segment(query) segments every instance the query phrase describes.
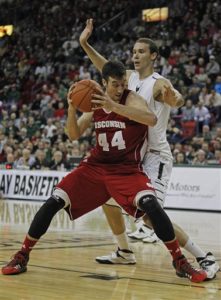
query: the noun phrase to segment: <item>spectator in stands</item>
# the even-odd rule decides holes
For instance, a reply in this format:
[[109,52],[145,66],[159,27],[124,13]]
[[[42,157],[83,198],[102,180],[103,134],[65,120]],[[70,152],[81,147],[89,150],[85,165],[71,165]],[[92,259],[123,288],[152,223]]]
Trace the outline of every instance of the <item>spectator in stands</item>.
[[202,145],[201,149],[205,152],[206,159],[209,160],[213,159],[214,158],[214,154],[210,151],[209,146],[210,145],[206,142],[203,142]]
[[24,126],[23,128],[21,128],[19,133],[18,134],[18,138],[17,138],[19,142],[20,142],[24,141],[27,137],[27,130]]
[[64,161],[62,152],[60,151],[55,151],[53,155],[53,158],[49,166],[49,169],[52,170],[65,171],[70,169],[69,165]]
[[166,61],[165,62],[163,65],[161,73],[162,76],[167,77],[171,74],[172,68],[172,66],[168,63],[170,62]]
[[209,61],[206,66],[206,71],[209,77],[213,80],[214,80],[219,73],[220,71],[220,67],[216,60],[215,61],[215,57],[214,55],[210,55],[209,60]]
[[178,152],[175,156],[174,164],[179,165],[187,164],[187,162],[186,158],[185,153],[181,152]]
[[14,155],[13,153],[8,153],[7,156],[7,158],[5,162],[5,168],[8,169],[14,169],[14,164],[15,160]]
[[221,164],[221,150],[215,150],[214,156],[215,164]]
[[38,121],[36,119],[35,120],[33,116],[29,116],[28,118],[27,127],[26,126],[27,130],[27,137],[31,138],[32,137],[34,136],[36,132],[39,128],[40,127]]
[[13,152],[13,148],[9,146],[8,147],[8,143],[4,143],[3,147],[2,148],[0,158],[0,162],[4,162],[3,163],[6,161],[7,157],[8,154],[12,154]]
[[87,65],[84,65],[80,67],[79,72],[79,79],[82,80],[87,79],[91,79],[91,75],[86,66]]
[[45,159],[47,166],[51,163],[52,157],[51,141],[48,139],[44,139],[40,144],[40,146],[43,145],[43,148],[39,147],[37,148],[43,150],[45,153]]
[[182,129],[181,127],[175,119],[170,119],[169,124],[168,122],[167,134],[167,138],[169,142],[169,143],[173,143],[173,144],[181,142],[183,140]]
[[54,116],[55,118],[64,119],[65,115],[64,103],[60,101],[58,104],[58,109],[55,109],[54,114]]
[[221,94],[221,75],[219,75],[218,77],[217,75],[216,81],[214,87],[214,88],[217,94],[218,93],[220,96]]
[[195,79],[196,78],[198,82],[202,84],[202,86],[205,86],[208,80],[208,76],[203,67],[200,67],[199,69],[199,73],[195,75]]
[[186,105],[181,108],[182,114],[181,120],[185,122],[186,121],[193,121],[195,116],[195,109],[191,100],[189,98],[186,102]]
[[57,128],[53,123],[53,119],[49,118],[47,121],[47,126],[46,124],[45,128],[47,131],[47,138],[52,138],[54,134],[53,133],[54,130],[57,130]]
[[197,151],[196,156],[193,160],[192,163],[192,165],[198,165],[196,166],[204,165],[204,166],[208,164],[206,163],[208,163],[206,158],[206,154],[204,150],[201,149]]
[[188,99],[192,100],[193,105],[197,105],[199,100],[199,95],[201,88],[197,87],[199,86],[194,86],[195,82],[196,82],[196,78],[193,77],[192,80],[193,80],[193,84],[190,87],[188,91],[187,98],[188,96]]
[[198,62],[197,62],[195,70],[195,74],[199,74],[200,72],[200,68],[205,68],[205,61],[203,57],[199,57],[198,60]]
[[43,118],[45,121],[54,117],[55,109],[54,110],[52,102],[48,102],[47,104],[42,110],[41,114]]
[[202,137],[204,141],[210,143],[210,142],[212,139],[212,134],[208,125],[203,125],[202,130]]
[[30,169],[33,170],[40,170],[38,169],[42,170],[49,169],[48,164],[46,160],[46,155],[44,151],[39,149],[35,152],[35,162],[31,165]]
[[193,146],[191,145],[193,144],[188,144],[184,145],[184,151],[186,160],[188,164],[191,164],[193,160],[196,155],[196,152]]
[[211,141],[211,145],[213,150],[214,153],[215,151],[216,150],[221,150],[221,141],[218,139],[213,140]]
[[29,149],[25,148],[22,152],[22,156],[15,162],[15,168],[18,169],[29,170],[31,168],[35,161],[35,158],[31,155],[31,151]]
[[195,108],[195,112],[194,119],[196,122],[197,134],[198,134],[202,133],[202,129],[203,125],[209,125],[210,121],[210,115],[209,111],[204,105],[203,101],[201,100],[199,100],[198,105],[199,106]]
[[207,106],[209,105],[209,100],[211,96],[210,90],[206,87],[203,87],[201,90],[200,94],[199,95],[199,100],[203,101],[204,105]]
[[163,57],[165,60],[166,62],[170,56],[171,50],[171,46],[170,48],[169,41],[167,40],[162,40],[162,43],[160,47],[159,48],[159,52],[162,58]]
[[213,139],[217,140],[221,142],[221,127],[217,127],[216,130],[216,131],[215,135]]
[[209,100],[208,106],[207,106],[210,112],[210,113],[214,114],[214,116],[217,122],[221,121],[221,95],[216,92],[216,91],[212,89],[211,92],[210,96],[208,100]]

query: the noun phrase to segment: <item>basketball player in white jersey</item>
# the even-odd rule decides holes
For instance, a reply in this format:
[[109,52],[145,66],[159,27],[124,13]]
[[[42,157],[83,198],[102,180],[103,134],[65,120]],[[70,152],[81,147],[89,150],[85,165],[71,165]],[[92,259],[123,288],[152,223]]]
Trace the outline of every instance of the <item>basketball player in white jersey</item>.
[[[172,85],[169,80],[154,72],[153,65],[158,53],[158,49],[155,43],[151,39],[141,38],[136,41],[133,50],[133,59],[135,71],[127,70],[128,89],[135,91],[146,99],[149,108],[154,112],[158,119],[157,125],[149,129],[148,142],[148,150],[143,165],[144,169],[151,180],[156,192],[159,203],[163,206],[164,204],[166,192],[172,169],[172,156],[169,145],[166,138],[166,131],[171,107],[178,107],[182,106],[184,102],[181,95]],[[103,206],[106,217],[118,244],[118,250],[109,255],[95,258],[97,262],[111,264],[132,264],[136,263],[135,257],[128,244],[125,225],[121,210],[115,201],[112,199]],[[213,279],[220,268],[211,252],[206,253],[188,237],[188,235],[177,225],[173,223],[176,236],[181,246],[195,256],[199,264],[207,273],[208,279]],[[88,42],[93,30],[93,20],[89,19],[80,37],[80,44],[97,69],[101,71],[107,60],[96,51]],[[144,220],[145,224],[152,227],[147,215]]]

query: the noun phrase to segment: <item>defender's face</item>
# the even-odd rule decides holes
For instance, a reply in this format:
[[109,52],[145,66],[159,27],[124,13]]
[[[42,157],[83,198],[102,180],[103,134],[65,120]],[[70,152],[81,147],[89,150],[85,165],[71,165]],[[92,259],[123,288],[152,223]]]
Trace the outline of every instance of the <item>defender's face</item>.
[[135,70],[139,71],[149,67],[156,58],[157,54],[155,53],[150,53],[149,45],[145,43],[138,42],[134,44],[132,60],[133,61]]
[[117,79],[110,77],[109,76],[108,81],[104,80],[103,81],[104,86],[105,86],[107,94],[108,94],[113,101],[119,102],[125,89],[127,88],[126,76],[123,76],[122,79]]

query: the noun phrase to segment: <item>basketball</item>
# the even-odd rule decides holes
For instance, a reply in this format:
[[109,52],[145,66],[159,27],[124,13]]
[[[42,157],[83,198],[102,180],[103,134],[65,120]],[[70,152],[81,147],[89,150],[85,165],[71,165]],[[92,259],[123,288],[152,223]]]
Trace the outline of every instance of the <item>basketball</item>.
[[82,112],[91,112],[92,108],[91,97],[92,99],[92,94],[96,92],[97,94],[96,87],[101,88],[99,84],[93,80],[82,80],[78,82],[77,82],[75,86],[70,95],[72,102],[77,109]]

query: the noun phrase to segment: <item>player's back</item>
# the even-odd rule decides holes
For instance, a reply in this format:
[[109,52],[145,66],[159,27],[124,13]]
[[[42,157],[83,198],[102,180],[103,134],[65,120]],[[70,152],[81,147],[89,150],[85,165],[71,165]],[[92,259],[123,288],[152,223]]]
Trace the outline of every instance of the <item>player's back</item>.
[[139,80],[139,73],[134,71],[130,76],[128,84],[129,89],[133,90],[143,97],[147,102],[148,106],[158,118],[157,124],[153,127],[149,127],[148,140],[148,148],[159,151],[165,156],[170,158],[172,157],[169,145],[166,136],[166,132],[168,121],[170,114],[170,106],[164,103],[159,102],[154,100],[153,93],[153,88],[156,80],[163,77],[159,74],[155,72],[150,75],[143,80]]
[[[135,166],[140,168],[140,165],[146,151],[147,144],[146,140],[148,128],[147,126],[128,119],[113,112],[108,112],[103,109],[99,109],[94,112],[94,123],[96,135],[96,145],[94,149],[92,149],[91,154],[87,160],[90,163],[95,163],[113,165],[117,164]],[[130,91],[126,90],[123,95],[121,99],[120,104],[125,104],[127,96]]]

